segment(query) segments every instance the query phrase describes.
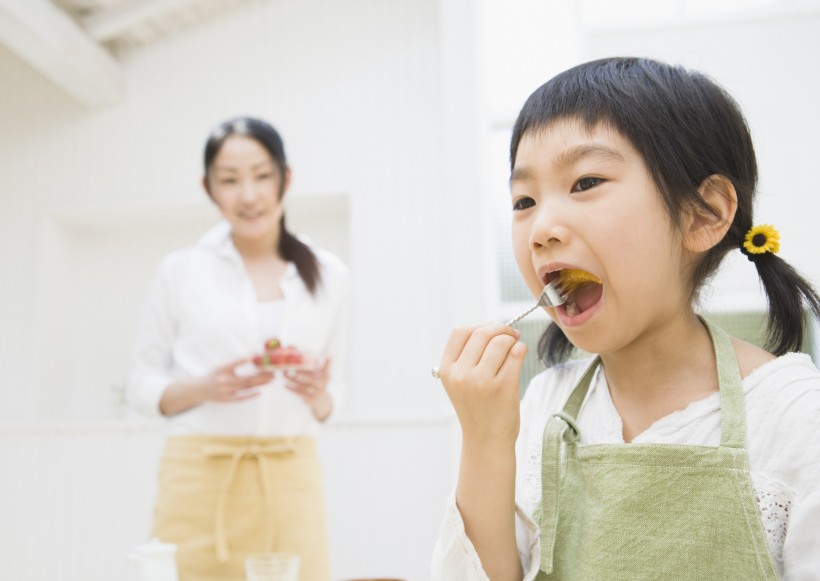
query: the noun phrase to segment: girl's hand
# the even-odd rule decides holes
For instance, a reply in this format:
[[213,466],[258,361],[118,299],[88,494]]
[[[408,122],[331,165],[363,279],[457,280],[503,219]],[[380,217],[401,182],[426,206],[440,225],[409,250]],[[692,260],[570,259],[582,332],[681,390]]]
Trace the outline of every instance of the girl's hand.
[[267,371],[262,371],[255,368],[253,372],[237,374],[237,368],[250,369],[248,358],[243,358],[219,367],[211,373],[199,379],[201,394],[204,401],[213,401],[227,403],[236,402],[255,397],[259,394],[254,388],[269,383],[273,380],[273,374]]
[[329,415],[332,404],[327,388],[329,380],[329,372],[330,358],[324,361],[322,366],[314,370],[285,371],[285,387],[298,395],[312,410],[317,419],[322,420]]
[[455,329],[451,334],[445,347],[439,370],[441,380],[456,411],[465,439],[469,438],[475,441],[505,445],[514,443],[519,431],[519,378],[528,347],[519,341],[520,331],[499,323],[492,323],[481,326]]

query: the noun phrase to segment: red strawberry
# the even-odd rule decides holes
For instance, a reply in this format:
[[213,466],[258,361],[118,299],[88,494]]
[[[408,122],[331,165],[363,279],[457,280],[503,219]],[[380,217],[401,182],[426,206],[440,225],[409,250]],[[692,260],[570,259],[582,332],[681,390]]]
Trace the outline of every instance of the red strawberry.
[[268,350],[273,350],[278,348],[281,346],[281,342],[276,338],[269,338],[265,343],[265,349]]
[[269,352],[267,356],[269,359],[272,365],[283,365],[287,363],[286,355],[281,348],[278,348]]

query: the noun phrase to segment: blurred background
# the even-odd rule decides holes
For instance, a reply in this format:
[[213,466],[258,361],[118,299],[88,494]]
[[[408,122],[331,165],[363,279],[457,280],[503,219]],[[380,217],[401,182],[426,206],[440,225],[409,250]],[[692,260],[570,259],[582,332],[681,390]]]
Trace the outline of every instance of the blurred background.
[[[291,228],[339,254],[351,269],[354,283],[351,358],[346,403],[322,439],[335,579],[386,575],[416,581],[428,579],[430,555],[457,470],[458,432],[446,396],[429,374],[452,326],[510,317],[531,304],[519,280],[509,246],[508,147],[511,124],[527,95],[554,74],[581,61],[613,55],[649,56],[701,69],[721,82],[741,103],[753,132],[762,172],[756,222],[773,223],[782,233],[782,255],[818,285],[820,277],[817,231],[820,197],[813,173],[818,151],[820,71],[820,0],[628,0],[41,0],[0,0],[0,462],[0,577],[20,581],[104,581],[133,579],[127,552],[149,535],[158,456],[163,439],[162,423],[136,417],[123,406],[122,390],[142,301],[160,257],[192,242],[219,217],[200,188],[202,146],[212,126],[229,117],[252,114],[271,121],[283,134],[294,177],[287,203]],[[753,267],[736,252],[704,295],[702,308],[737,334],[759,342],[764,304]],[[534,315],[524,327],[527,340],[536,341],[546,319]],[[814,325],[806,350],[818,360],[818,333]],[[540,369],[530,360],[526,377]]]

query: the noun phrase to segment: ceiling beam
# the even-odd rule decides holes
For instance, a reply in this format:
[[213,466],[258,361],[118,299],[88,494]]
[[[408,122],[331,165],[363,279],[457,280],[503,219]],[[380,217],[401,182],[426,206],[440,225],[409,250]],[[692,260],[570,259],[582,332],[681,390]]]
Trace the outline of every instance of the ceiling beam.
[[124,76],[118,64],[108,52],[92,39],[66,14],[48,0],[0,0],[0,41],[61,88],[83,103],[96,105],[116,103],[122,99],[125,85]]
[[166,15],[181,11],[195,4],[203,3],[203,0],[123,0],[109,7],[93,13],[81,20],[81,24],[90,36],[99,42],[105,42],[115,38],[143,23],[153,20],[157,20]]

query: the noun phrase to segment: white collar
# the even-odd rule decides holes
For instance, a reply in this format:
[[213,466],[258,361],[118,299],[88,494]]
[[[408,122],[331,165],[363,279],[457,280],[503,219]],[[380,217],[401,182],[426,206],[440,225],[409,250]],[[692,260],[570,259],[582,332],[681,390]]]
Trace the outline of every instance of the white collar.
[[[235,246],[231,234],[232,230],[229,222],[225,220],[221,220],[202,235],[196,243],[213,251],[218,255],[226,258],[230,260],[239,267],[244,269],[244,264],[241,255]],[[294,278],[299,278],[298,272],[293,262],[288,261],[281,280],[285,281]]]

